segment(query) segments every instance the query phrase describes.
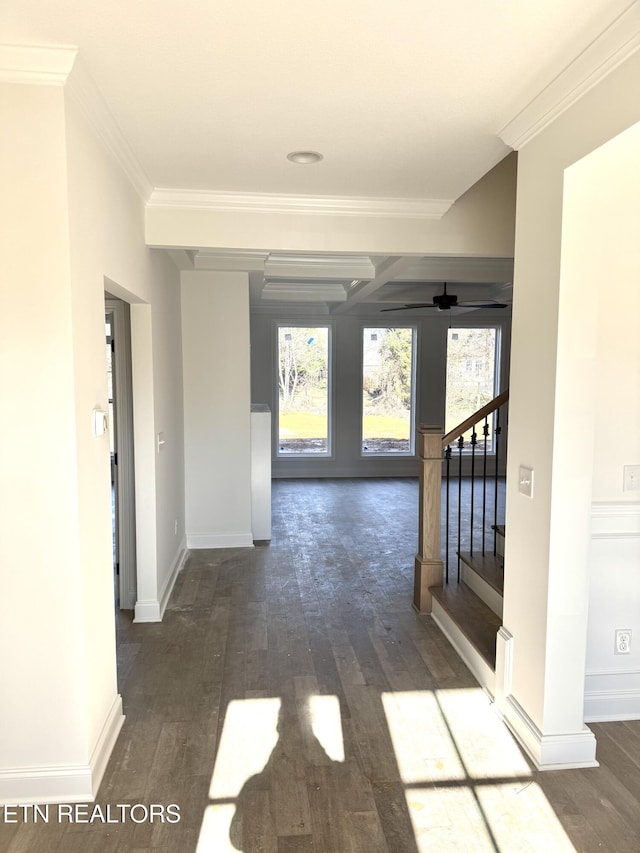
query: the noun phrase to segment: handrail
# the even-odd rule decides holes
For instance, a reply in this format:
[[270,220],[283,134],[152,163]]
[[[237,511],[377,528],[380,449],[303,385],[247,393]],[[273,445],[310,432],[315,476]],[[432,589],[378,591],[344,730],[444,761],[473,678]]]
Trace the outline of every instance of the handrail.
[[507,402],[509,398],[509,389],[507,389],[500,394],[448,433],[442,437],[442,445],[443,449],[464,434],[468,429],[476,424]]

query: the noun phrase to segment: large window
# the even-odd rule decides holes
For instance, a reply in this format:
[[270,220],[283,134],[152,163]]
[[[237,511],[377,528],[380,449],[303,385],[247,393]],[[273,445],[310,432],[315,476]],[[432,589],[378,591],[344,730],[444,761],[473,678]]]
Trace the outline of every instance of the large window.
[[278,326],[278,455],[322,454],[328,455],[330,451],[329,409],[330,383],[329,326],[312,327]]
[[[498,379],[497,370],[499,337],[497,328],[450,328],[448,331],[445,432],[448,432],[493,399],[497,392]],[[488,449],[493,450],[493,430],[491,422]],[[470,446],[471,430],[464,437],[466,449]],[[483,440],[480,424],[479,442]]]
[[386,328],[371,327],[363,329],[362,448],[363,455],[413,453],[414,366],[415,332],[413,328]]

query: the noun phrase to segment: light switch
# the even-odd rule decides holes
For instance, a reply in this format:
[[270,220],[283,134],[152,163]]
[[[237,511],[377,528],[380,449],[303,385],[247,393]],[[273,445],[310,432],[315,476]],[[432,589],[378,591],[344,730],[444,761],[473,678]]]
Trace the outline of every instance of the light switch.
[[623,478],[623,491],[629,491],[640,490],[640,465],[625,465],[623,469],[624,473]]
[[519,471],[519,492],[524,495],[531,498],[533,497],[533,469],[524,466],[520,466]]

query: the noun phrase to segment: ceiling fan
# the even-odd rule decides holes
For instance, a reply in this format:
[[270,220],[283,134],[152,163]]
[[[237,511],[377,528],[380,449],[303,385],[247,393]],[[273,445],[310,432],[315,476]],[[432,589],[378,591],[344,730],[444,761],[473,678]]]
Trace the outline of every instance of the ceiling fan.
[[445,281],[443,293],[435,295],[431,303],[424,303],[406,304],[400,307],[381,309],[381,312],[399,311],[426,308],[434,308],[440,311],[458,307],[472,309],[506,308],[509,305],[493,300],[486,300],[481,302],[475,301],[465,301],[459,302],[457,295],[447,293],[447,284]]

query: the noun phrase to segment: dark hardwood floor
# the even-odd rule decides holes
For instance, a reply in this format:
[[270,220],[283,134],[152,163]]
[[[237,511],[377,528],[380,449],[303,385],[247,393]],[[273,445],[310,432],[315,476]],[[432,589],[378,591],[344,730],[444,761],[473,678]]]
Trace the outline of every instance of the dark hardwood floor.
[[178,823],[0,824],[0,850],[10,853],[197,853],[241,850],[247,853],[419,853],[437,851],[635,851],[640,850],[640,722],[597,725],[599,769],[535,773],[493,712],[489,701],[430,618],[418,616],[411,608],[413,559],[417,548],[417,482],[412,480],[274,481],[272,543],[252,549],[193,552],[178,580],[162,624],[135,625],[122,613],[118,625],[119,680],[127,718],[97,797],[98,804],[178,804],[181,818]]

